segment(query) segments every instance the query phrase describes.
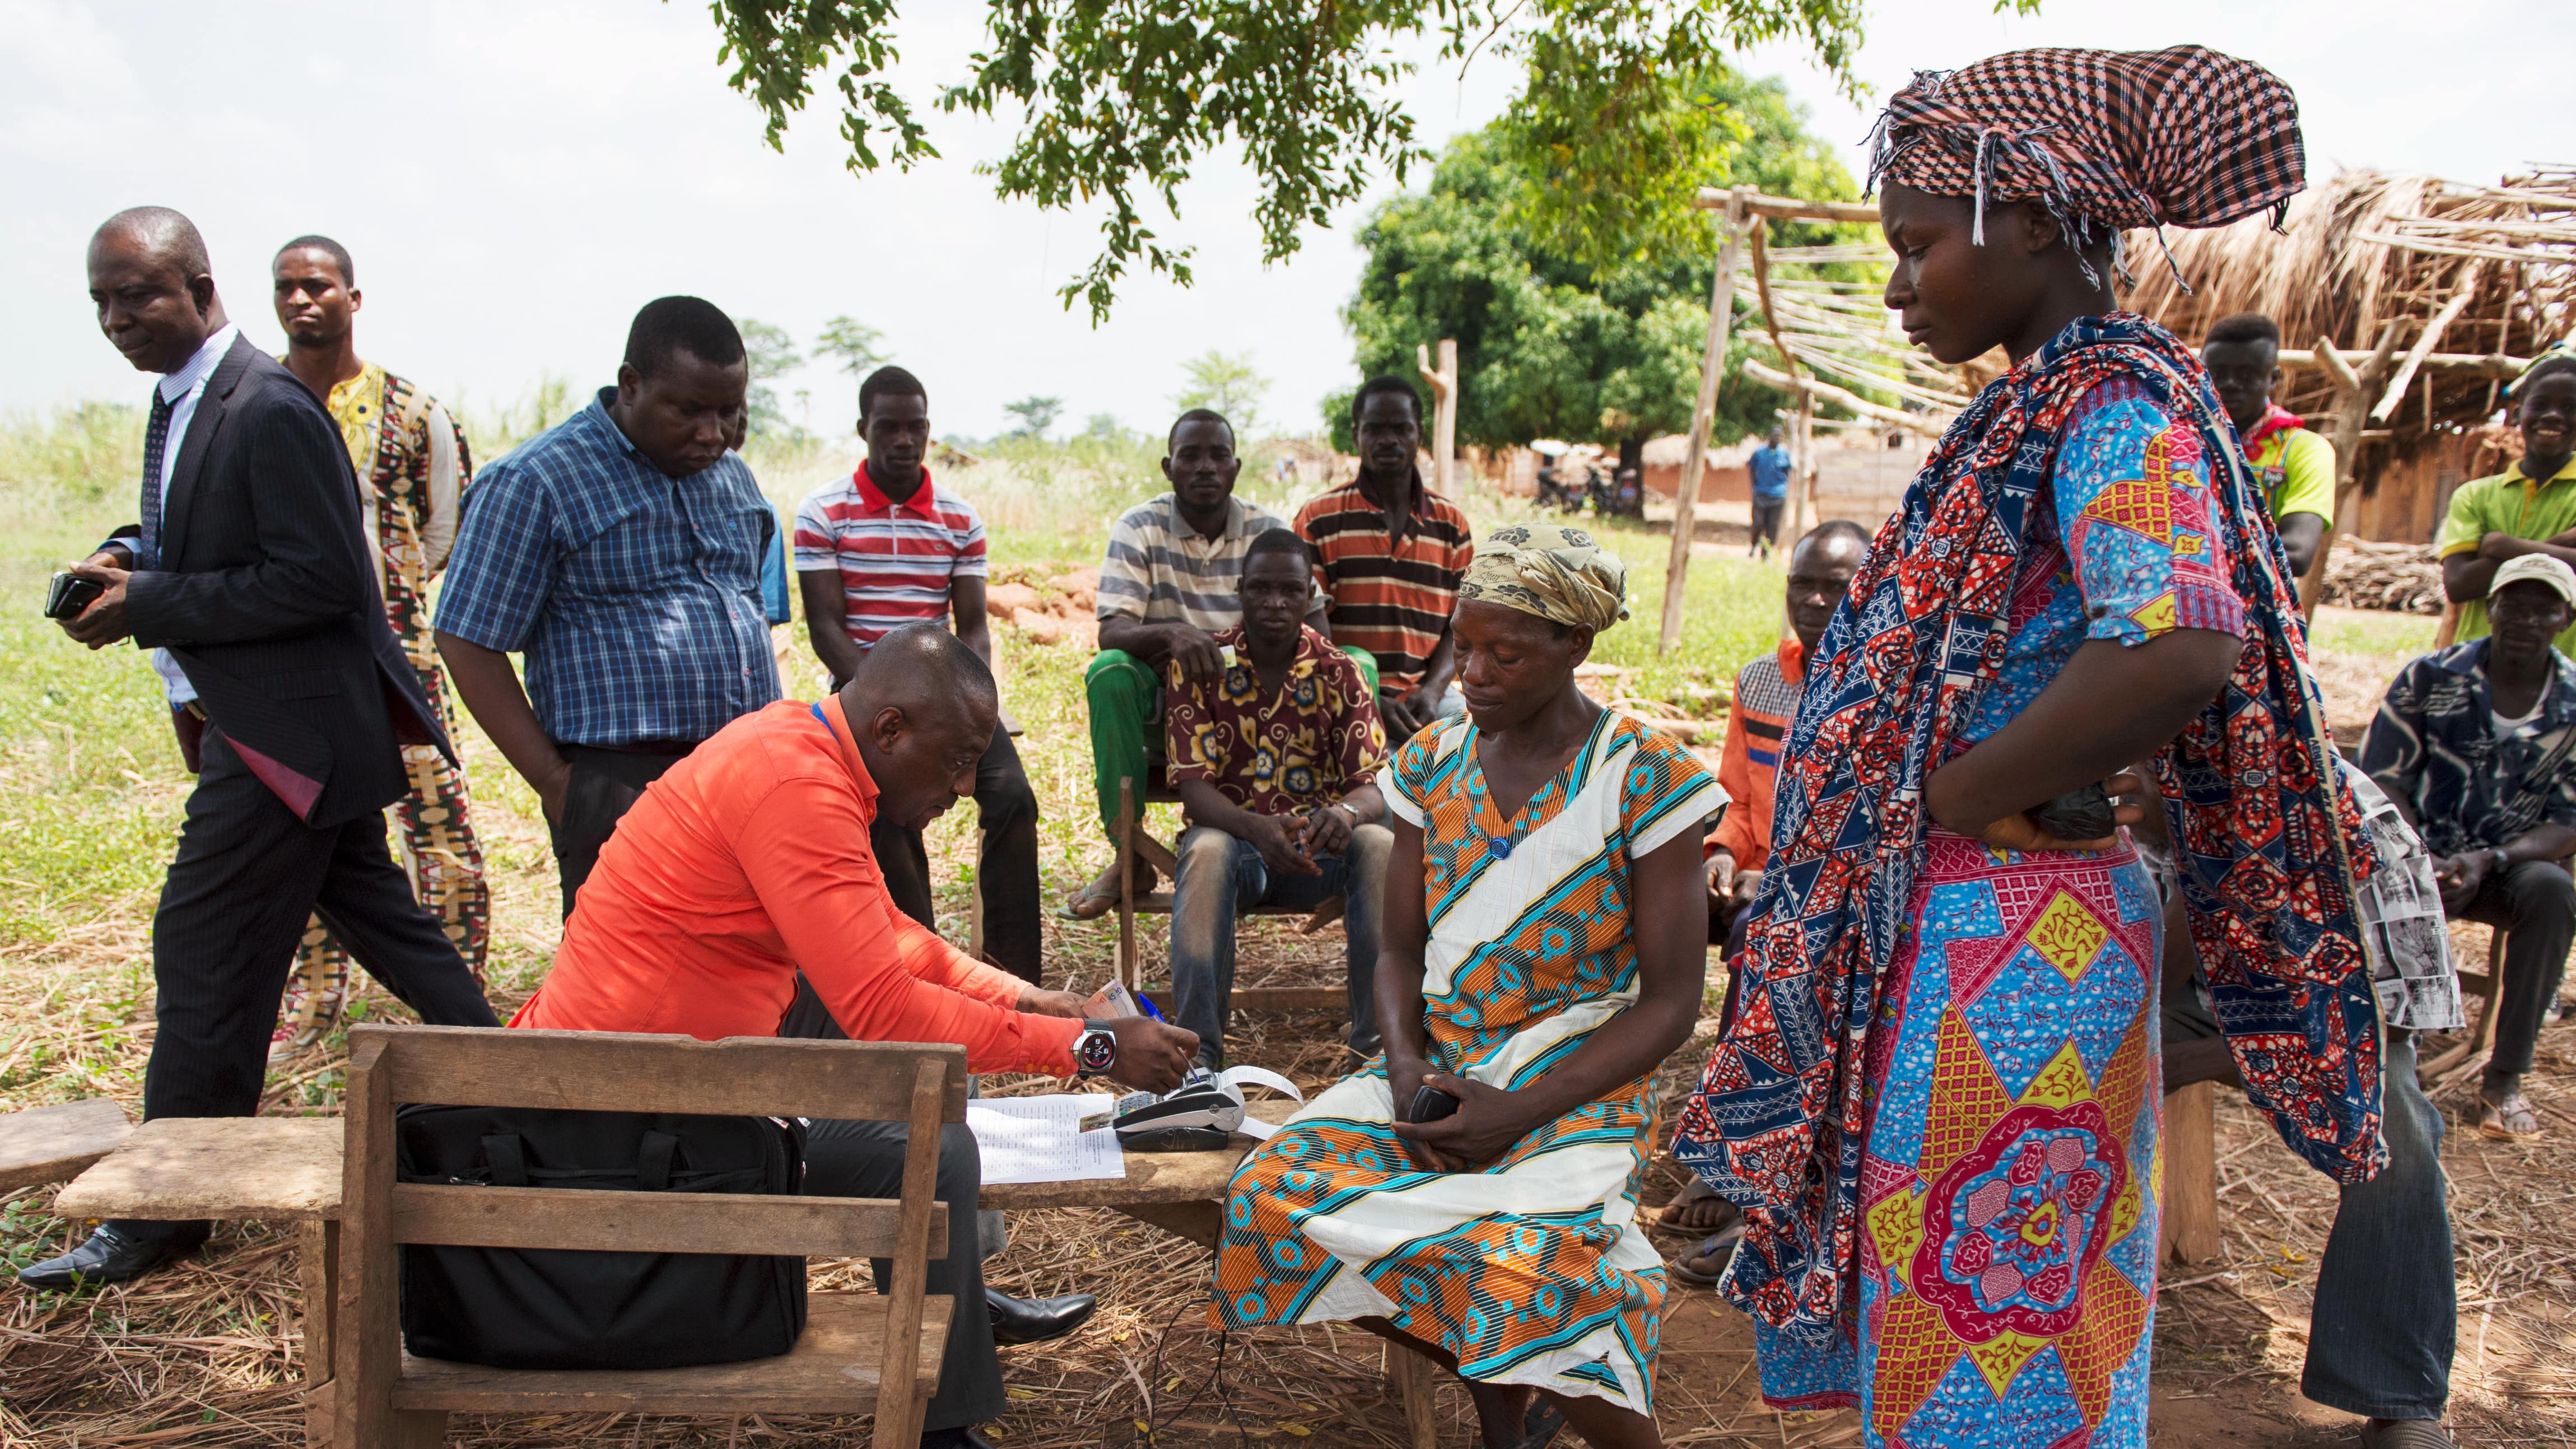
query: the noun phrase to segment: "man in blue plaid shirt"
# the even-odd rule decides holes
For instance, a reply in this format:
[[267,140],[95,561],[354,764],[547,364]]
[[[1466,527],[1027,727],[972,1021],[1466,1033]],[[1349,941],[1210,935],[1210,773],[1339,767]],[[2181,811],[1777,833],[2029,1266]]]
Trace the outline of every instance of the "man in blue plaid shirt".
[[[785,619],[782,541],[776,515],[733,447],[742,437],[749,370],[739,332],[721,310],[696,297],[662,297],[635,316],[615,388],[603,388],[590,406],[486,468],[468,498],[437,613],[437,644],[464,705],[541,799],[559,864],[565,916],[619,818],[653,780],[726,724],[781,697],[768,628]],[[525,690],[507,655],[525,654]]]

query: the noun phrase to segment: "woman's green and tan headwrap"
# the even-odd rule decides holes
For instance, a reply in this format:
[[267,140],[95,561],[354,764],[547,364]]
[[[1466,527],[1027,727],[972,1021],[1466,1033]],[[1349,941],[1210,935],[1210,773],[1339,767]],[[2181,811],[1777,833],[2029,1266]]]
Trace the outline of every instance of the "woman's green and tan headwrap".
[[1498,604],[1567,626],[1581,626],[1597,633],[1628,616],[1624,601],[1625,562],[1581,530],[1557,525],[1508,525],[1494,530],[1478,545],[1476,555],[1460,587],[1460,599]]

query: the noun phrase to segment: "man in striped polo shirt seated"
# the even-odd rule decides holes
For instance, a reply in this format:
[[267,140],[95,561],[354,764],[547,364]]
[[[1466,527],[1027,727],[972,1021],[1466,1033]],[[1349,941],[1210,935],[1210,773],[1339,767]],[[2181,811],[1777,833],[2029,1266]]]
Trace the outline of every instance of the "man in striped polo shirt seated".
[[[1199,408],[1184,412],[1171,427],[1161,467],[1173,489],[1125,512],[1112,527],[1102,565],[1097,604],[1100,651],[1087,668],[1086,683],[1099,814],[1104,830],[1115,843],[1121,779],[1133,779],[1140,802],[1147,784],[1148,730],[1157,723],[1163,687],[1214,686],[1225,670],[1214,634],[1241,623],[1238,587],[1244,557],[1257,534],[1288,525],[1268,510],[1233,496],[1241,464],[1230,424],[1215,411]],[[1097,918],[1115,905],[1119,889],[1113,863],[1067,904],[1068,913],[1078,919]],[[1149,891],[1159,878],[1152,866],[1139,859],[1137,891]],[[1321,626],[1321,600],[1309,622]]]
[[[854,676],[869,647],[890,630],[915,622],[948,623],[960,640],[990,666],[991,644],[986,614],[987,546],[984,527],[973,505],[935,482],[922,462],[930,438],[925,389],[908,370],[888,365],[866,377],[859,391],[860,426],[868,458],[850,477],[819,487],[798,506],[793,542],[809,636],[836,689]],[[977,769],[975,799],[981,816],[982,846],[979,868],[985,951],[998,965],[1035,985],[1041,976],[1037,802],[1007,729],[998,723]],[[936,930],[927,857],[919,830],[880,817],[870,837],[890,897],[907,916]]]
[[1296,529],[1317,554],[1333,643],[1367,651],[1375,660],[1380,711],[1392,745],[1397,745],[1435,719],[1464,711],[1455,694],[1450,623],[1462,579],[1473,558],[1472,530],[1462,510],[1425,487],[1417,465],[1422,433],[1420,397],[1408,379],[1382,374],[1365,382],[1353,400],[1353,422],[1360,467],[1356,480],[1307,502],[1297,514]]

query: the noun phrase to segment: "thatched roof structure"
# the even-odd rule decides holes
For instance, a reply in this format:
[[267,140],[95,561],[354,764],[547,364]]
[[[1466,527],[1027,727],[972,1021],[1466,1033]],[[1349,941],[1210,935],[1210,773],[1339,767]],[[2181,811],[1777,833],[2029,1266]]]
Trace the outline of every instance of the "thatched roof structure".
[[[2258,216],[2218,230],[2167,232],[2174,265],[2169,266],[2153,232],[2129,234],[2130,306],[2195,342],[2218,318],[2243,311],[2261,311],[2280,324],[2285,351],[2310,350],[2322,336],[2344,351],[2370,351],[2393,322],[2399,351],[2382,396],[2373,399],[2372,426],[2401,455],[2412,454],[2431,434],[2470,431],[2495,411],[2504,365],[2473,362],[2482,353],[2527,359],[2576,328],[2576,169],[2561,167],[2487,186],[2361,170],[2345,171],[2294,199],[2282,233]],[[2315,417],[2332,406],[2335,382],[2322,366],[2295,367],[2276,401],[2295,412]],[[2417,352],[2431,354],[2421,366],[2402,365]]]

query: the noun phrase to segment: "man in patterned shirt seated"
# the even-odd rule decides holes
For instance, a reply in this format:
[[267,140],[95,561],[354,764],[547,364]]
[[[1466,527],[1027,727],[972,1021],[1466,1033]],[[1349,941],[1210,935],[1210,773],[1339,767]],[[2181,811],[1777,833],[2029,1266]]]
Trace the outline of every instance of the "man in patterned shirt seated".
[[2512,558],[2497,570],[2486,602],[2492,633],[2409,662],[2391,684],[2366,741],[2362,764],[2417,830],[2432,857],[2445,911],[2454,919],[2473,919],[2509,930],[2493,1049],[2481,1087],[2480,1133],[2506,1139],[2537,1136],[2539,1124],[2518,1083],[2532,1067],[2535,1037],[2557,993],[2576,925],[2576,885],[2558,863],[2576,849],[2576,666],[2551,643],[2576,617],[2576,570],[2548,554]]
[[1344,896],[1350,1050],[1364,1060],[1379,1050],[1372,991],[1384,881],[1392,840],[1374,774],[1387,760],[1386,739],[1375,700],[1355,661],[1305,622],[1314,594],[1311,553],[1297,533],[1278,527],[1254,536],[1242,562],[1239,590],[1242,622],[1212,635],[1224,665],[1215,681],[1171,684],[1163,702],[1170,779],[1182,798],[1188,823],[1179,843],[1171,948],[1177,1022],[1197,1034],[1201,1061],[1221,1068],[1235,961],[1237,913],[1262,904],[1307,909]]

